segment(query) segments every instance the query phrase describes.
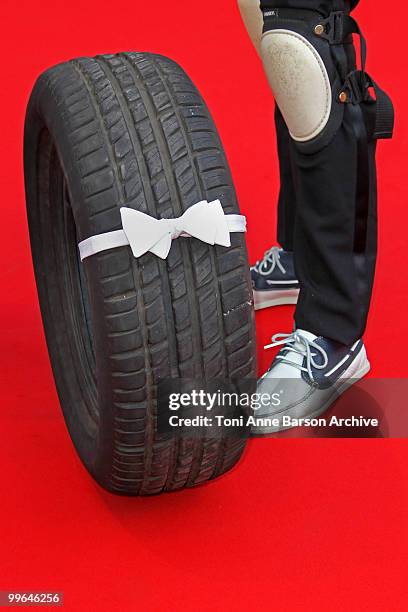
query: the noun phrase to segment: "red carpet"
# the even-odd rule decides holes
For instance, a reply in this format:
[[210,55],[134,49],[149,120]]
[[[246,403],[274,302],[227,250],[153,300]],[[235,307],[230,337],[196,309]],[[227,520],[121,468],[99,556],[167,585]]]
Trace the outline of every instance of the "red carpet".
[[[25,107],[35,77],[48,66],[76,56],[123,50],[149,50],[170,56],[184,67],[202,92],[218,125],[230,162],[241,205],[249,220],[249,248],[253,260],[274,241],[277,162],[274,144],[273,101],[259,61],[241,23],[235,0],[129,2],[112,3],[105,0],[36,2],[3,0],[0,9],[2,18],[1,173],[1,352],[0,462],[2,474],[0,545],[0,590],[65,591],[65,609],[77,611],[183,610],[275,610],[398,611],[406,608],[406,574],[408,535],[408,448],[404,440],[254,440],[238,468],[214,484],[194,490],[148,499],[117,498],[99,489],[87,475],[73,451],[58,404],[45,347],[30,258],[23,189],[22,136]],[[407,3],[387,5],[374,0],[363,0],[356,14],[369,42],[368,70],[393,97],[397,112],[395,141],[379,144],[380,255],[373,304],[366,341],[375,377],[407,377],[407,203],[406,157],[408,132],[405,21],[408,17]],[[261,348],[273,333],[290,330],[292,308],[286,307],[257,314],[260,366],[263,370],[273,356]]]

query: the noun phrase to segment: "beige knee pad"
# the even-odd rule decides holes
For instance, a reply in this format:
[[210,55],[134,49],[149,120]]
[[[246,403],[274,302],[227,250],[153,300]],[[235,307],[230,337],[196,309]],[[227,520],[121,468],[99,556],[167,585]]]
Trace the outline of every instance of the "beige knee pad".
[[260,52],[266,74],[277,104],[283,116],[292,138],[297,141],[304,142],[308,141],[319,135],[325,127],[329,119],[332,105],[332,97],[331,86],[327,71],[322,59],[311,43],[301,35],[291,30],[275,29],[265,33],[261,38]]
[[246,28],[254,45],[261,57],[268,80],[278,106],[283,116],[292,138],[297,141],[304,142],[311,140],[322,132],[329,121],[332,105],[331,85],[325,65],[319,54],[310,42],[301,35],[291,30],[281,29],[271,30],[262,35],[263,27],[263,17],[260,7],[260,0],[238,0],[239,9]]
[[260,7],[260,0],[238,0],[238,4],[241,15],[249,35],[257,51],[260,52],[260,46],[263,28],[263,16]]

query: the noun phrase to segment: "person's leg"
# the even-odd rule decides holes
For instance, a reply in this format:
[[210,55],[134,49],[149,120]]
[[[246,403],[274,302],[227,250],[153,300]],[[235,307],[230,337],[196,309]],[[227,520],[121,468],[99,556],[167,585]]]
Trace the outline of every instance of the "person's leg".
[[[291,136],[293,159],[296,180],[288,183],[283,181],[283,190],[293,188],[297,205],[296,227],[294,240],[295,268],[302,287],[295,318],[298,326],[345,344],[350,344],[361,336],[365,327],[372,286],[375,255],[376,214],[375,155],[374,137],[369,133],[373,102],[350,103],[352,98],[340,100],[348,75],[356,70],[352,43],[347,31],[353,29],[349,17],[349,3],[344,0],[281,0],[278,10],[271,1],[260,0],[264,16],[264,33],[258,45],[268,79]],[[286,216],[280,214],[280,227],[285,228]],[[282,230],[282,238],[286,243],[287,232]],[[259,15],[256,0],[252,9]]]
[[[277,383],[285,392],[287,404],[296,416],[315,415],[326,408],[338,392],[344,391],[349,381],[358,379],[370,369],[361,337],[365,328],[371,295],[376,257],[376,195],[375,144],[377,139],[392,136],[393,114],[391,102],[364,71],[366,47],[363,43],[363,70],[357,71],[351,34],[360,32],[349,14],[351,4],[345,0],[280,0],[278,9],[271,0],[260,0],[264,18],[263,34],[259,47],[266,74],[290,136],[295,170],[296,216],[293,246],[296,272],[301,290],[295,315],[296,331],[292,334],[275,337],[272,346],[284,345],[260,383],[261,391],[272,391]],[[375,88],[375,98],[370,95],[370,86]],[[268,433],[260,426],[256,433]],[[281,382],[293,378],[289,385]]]
[[[275,125],[280,174],[280,186],[278,202],[277,228],[276,232],[278,244],[283,248],[271,247],[264,255],[251,269],[251,273],[254,291],[255,308],[260,309],[272,306],[286,304],[296,304],[299,293],[299,284],[294,271],[293,250],[293,245],[296,209],[296,193],[294,175],[296,169],[293,156],[293,145],[286,124],[277,105],[275,111]],[[239,7],[243,21],[256,50],[260,53],[260,48],[263,26],[263,18],[259,0],[238,0]]]
[[260,45],[264,26],[263,15],[260,6],[260,0],[238,0],[238,5],[241,15],[243,21],[250,38],[257,52],[260,53]]
[[[275,111],[275,123],[278,153],[280,172],[280,189],[278,203],[277,240],[284,250],[289,252],[293,251],[293,238],[295,218],[296,202],[296,193],[293,174],[294,166],[292,148],[292,144],[287,126],[277,105]],[[260,8],[260,0],[238,0],[239,9],[246,28],[253,44],[259,54],[263,28],[263,15]]]
[[258,310],[272,306],[296,304],[299,296],[299,282],[295,272],[293,251],[296,214],[296,189],[295,185],[296,167],[294,158],[293,145],[287,126],[278,107],[276,105],[275,114],[276,135],[280,172],[280,188],[278,202],[277,229],[277,239],[280,246],[273,246],[264,253],[263,258],[257,261],[251,268],[251,272],[255,309]]

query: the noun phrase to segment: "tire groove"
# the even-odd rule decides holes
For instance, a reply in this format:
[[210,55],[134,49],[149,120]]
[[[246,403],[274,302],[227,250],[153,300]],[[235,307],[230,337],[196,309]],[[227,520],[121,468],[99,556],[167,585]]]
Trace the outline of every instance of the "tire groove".
[[[159,152],[161,156],[165,153],[169,162],[171,163],[171,154],[167,143],[162,124],[156,116],[156,109],[152,98],[147,86],[144,82],[140,71],[137,65],[137,60],[130,54],[121,54],[129,68],[140,83],[140,90],[145,107],[151,122],[157,126],[156,136],[160,135]],[[195,360],[195,370],[199,372],[200,379],[204,374],[201,356],[203,351],[203,345],[201,329],[197,312],[197,297],[190,292],[187,292],[191,319],[192,341],[195,345],[193,352]],[[178,202],[178,213],[179,217],[183,213],[183,209],[181,203],[186,196],[181,193],[177,180],[173,174],[174,170],[170,173],[165,171],[167,184],[171,194],[173,203]],[[187,244],[180,244],[181,250],[183,255],[184,265],[184,273],[186,277],[187,286],[195,284],[192,271],[190,269],[190,265],[191,257],[189,248]],[[179,444],[176,438],[173,456],[175,459],[169,469],[166,481],[168,487],[172,486],[175,471],[177,467],[177,453]],[[174,99],[167,90],[167,94],[170,100]],[[194,454],[193,454],[191,466],[194,464]],[[188,152],[188,146],[185,140],[185,147]],[[162,164],[164,169],[166,164]]]
[[[153,397],[152,393],[153,377],[149,348],[149,340],[147,336],[147,325],[140,325],[145,357],[147,387],[146,396],[146,414],[147,418],[145,439],[150,439],[153,427],[151,422],[152,418],[149,408],[151,404]],[[105,126],[105,122],[99,107],[96,105],[101,125],[101,130],[104,136],[108,150],[116,180],[116,184],[120,186],[122,195],[120,199],[120,204],[124,204],[124,192],[122,183],[117,168],[115,156],[110,138]],[[141,291],[138,291],[137,307],[140,323],[145,317],[145,310],[141,302],[143,294],[142,287],[142,279],[136,262],[131,262],[135,285]],[[88,89],[91,87],[90,94],[97,95],[93,86],[88,84],[87,78],[78,65],[74,63],[78,70]],[[148,455],[145,464],[148,465],[147,459],[149,459],[153,451],[152,444],[150,453],[144,453]]]
[[[206,194],[206,189],[201,179],[197,163],[197,159],[188,143],[188,138],[184,138],[186,142],[186,146],[196,182],[200,185],[201,194]],[[196,461],[193,464],[188,479],[188,483],[193,483],[199,474],[203,456],[205,441],[199,440],[201,448],[201,454],[197,453]],[[219,295],[218,277],[215,286],[215,294],[217,298],[217,308],[221,329],[221,337],[223,338],[225,333],[222,316],[223,312],[222,304]],[[159,60],[153,59],[153,61],[156,66],[166,90],[172,92],[174,98],[174,93],[173,86],[165,80],[165,76],[162,71]],[[175,114],[181,127],[182,127],[185,135],[190,133],[184,117],[175,107]],[[225,347],[222,350],[222,358],[224,366],[226,376],[228,372],[228,362]],[[210,254],[213,267],[216,271],[218,276],[218,268],[215,262],[215,256],[212,250]],[[219,444],[219,449],[217,456],[220,454],[223,441],[221,440]]]
[[[143,147],[138,135],[136,126],[122,91],[122,86],[108,60],[103,56],[98,56],[99,64],[110,79],[116,86],[114,89],[123,114],[125,123],[127,127],[136,159],[143,178],[142,185],[147,187],[150,197],[147,203],[149,212],[155,217],[157,216],[157,205],[144,155]],[[146,435],[145,448],[148,449],[145,454],[145,475],[140,485],[139,491],[143,493],[148,482],[149,478],[149,474],[152,468],[154,456],[155,432],[155,418],[153,413],[146,429]],[[174,323],[172,327],[167,317],[165,317],[165,322],[168,334],[167,350],[169,354],[172,374],[178,372],[177,345],[175,341],[171,342],[170,337],[173,335]],[[162,295],[167,295],[167,300],[171,305],[171,298],[169,285],[167,279],[167,275],[162,273],[159,281],[162,288]],[[165,266],[165,262],[158,263],[163,269]],[[148,324],[147,328],[150,330],[152,326]],[[153,403],[149,402],[148,407]],[[121,57],[117,55],[114,57]]]

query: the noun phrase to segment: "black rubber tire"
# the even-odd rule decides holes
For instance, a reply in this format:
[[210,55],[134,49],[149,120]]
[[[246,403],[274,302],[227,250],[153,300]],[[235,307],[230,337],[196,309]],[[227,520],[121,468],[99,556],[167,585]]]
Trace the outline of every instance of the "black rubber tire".
[[121,228],[119,206],[133,207],[158,218],[179,216],[186,208],[203,199],[220,199],[226,212],[239,212],[231,176],[217,131],[202,98],[184,71],[173,60],[147,53],[124,53],[76,59],[49,69],[39,77],[31,95],[25,123],[25,178],[30,237],[40,303],[51,362],[63,412],[72,440],[86,468],[102,486],[113,492],[131,495],[156,494],[202,483],[229,470],[239,460],[246,440],[225,436],[221,439],[174,439],[156,434],[156,383],[162,378],[256,378],[253,301],[244,234],[231,234],[232,248],[211,247],[195,239],[174,240],[168,259],[164,261],[149,253],[135,260],[128,246],[107,251],[78,262],[77,242],[89,236]]

